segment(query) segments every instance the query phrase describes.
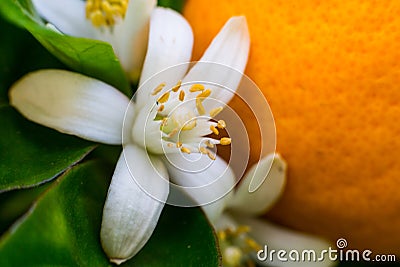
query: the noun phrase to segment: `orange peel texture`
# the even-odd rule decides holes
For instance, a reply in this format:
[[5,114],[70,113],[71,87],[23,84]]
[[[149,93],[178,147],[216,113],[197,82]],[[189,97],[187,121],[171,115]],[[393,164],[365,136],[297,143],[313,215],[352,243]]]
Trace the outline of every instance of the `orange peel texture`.
[[[346,238],[350,248],[370,249],[375,253],[397,253],[400,246],[400,70],[400,0],[373,1],[351,0],[274,0],[235,0],[188,0],[183,13],[191,24],[195,35],[194,57],[198,59],[214,36],[231,15],[246,15],[251,35],[251,49],[246,74],[257,83],[270,104],[277,126],[277,150],[288,162],[288,183],[282,198],[266,217],[285,226],[327,237],[333,241],[339,238]],[[258,127],[251,121],[246,121],[247,127]],[[259,141],[252,139],[252,146],[259,147]]]

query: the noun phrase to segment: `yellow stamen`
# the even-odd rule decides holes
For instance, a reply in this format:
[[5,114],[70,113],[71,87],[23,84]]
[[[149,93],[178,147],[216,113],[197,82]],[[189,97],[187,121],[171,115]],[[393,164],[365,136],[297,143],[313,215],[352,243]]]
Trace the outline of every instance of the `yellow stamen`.
[[237,232],[234,234],[239,235],[245,233],[251,232],[250,231],[250,227],[246,225],[239,225],[236,230],[235,232]]
[[167,92],[165,93],[160,97],[159,98],[157,101],[157,102],[162,103],[164,103],[168,101],[170,94],[170,92]]
[[200,99],[198,98],[196,98],[196,107],[199,114],[200,115],[204,115],[206,113],[205,110],[205,109]]
[[107,17],[111,15],[113,11],[112,7],[110,3],[106,1],[102,1],[100,7],[101,5],[101,10],[104,12]]
[[194,84],[194,86],[193,84],[189,90],[191,92],[195,92],[202,91],[206,88],[201,84]]
[[223,109],[223,107],[221,106],[216,108],[215,108],[211,110],[209,114],[210,114],[210,118],[211,116],[212,118],[219,114]]
[[226,247],[222,252],[222,254],[223,266],[232,267],[242,266],[241,263],[243,255],[242,251],[239,247],[235,246],[228,246],[230,247]]
[[86,18],[89,19],[90,17],[90,13],[93,12],[91,11],[95,9],[94,4],[92,1],[87,1],[85,6],[85,10]]
[[231,138],[223,137],[225,138],[221,138],[220,140],[220,144],[223,145],[227,145],[231,144]]
[[195,119],[192,120],[184,125],[181,130],[184,131],[192,130],[197,124]]
[[249,237],[250,227],[244,225],[240,225],[236,227],[229,227],[218,231],[217,234],[220,244],[224,266],[231,267],[243,266],[250,267],[255,266],[250,255],[262,249],[262,247],[253,239]]
[[186,147],[182,147],[181,150],[181,152],[189,154],[191,153],[190,149]]
[[216,156],[209,151],[208,152],[207,154],[208,156],[211,160],[215,160],[216,158]]
[[105,24],[106,22],[106,20],[100,11],[93,11],[89,16],[89,17],[92,22],[92,23],[95,27],[99,27]]
[[250,238],[246,238],[245,241],[246,243],[252,250],[257,251],[261,250],[262,248],[256,241]]
[[168,118],[163,118],[161,124],[161,128],[162,128],[167,124]]
[[182,89],[179,94],[179,100],[182,101],[183,101],[185,96],[185,93]]
[[204,147],[200,147],[199,150],[200,153],[203,154],[208,154],[208,150]]
[[225,241],[227,236],[225,231],[218,231],[217,235],[219,239],[219,240],[224,241]]
[[156,88],[155,88],[151,94],[152,95],[156,95],[167,85],[164,83],[159,84]]
[[172,86],[172,91],[175,92],[176,92],[180,89],[182,81],[180,79],[177,84],[173,87]]
[[225,129],[226,127],[226,122],[223,120],[219,120],[217,123],[217,127],[220,129]]
[[85,9],[86,13],[86,18],[90,19],[92,23],[95,27],[108,26],[112,26],[115,24],[116,20],[120,18],[124,18],[127,8],[128,0],[87,0]]
[[208,140],[205,142],[205,145],[209,148],[214,148],[214,144],[212,143]]
[[211,91],[212,90],[208,89],[203,91],[198,95],[195,97],[202,99],[209,97],[207,96],[210,96],[211,92]]
[[217,128],[213,125],[212,126],[211,124],[210,129],[215,135],[219,135],[219,132]]
[[[175,97],[174,101],[178,100],[182,103],[185,99],[187,91],[182,90],[182,81],[178,81],[169,91],[163,91],[167,83],[161,83],[153,90],[152,95],[157,95],[158,112],[154,120],[156,121],[160,121],[160,131],[162,131],[164,136],[163,139],[172,143],[167,143],[168,148],[175,146],[182,151],[181,152],[189,154],[193,152],[187,142],[185,135],[181,137],[176,136],[182,131],[193,131],[194,136],[202,131],[197,132],[197,121],[195,118],[196,115],[201,116],[205,115],[206,111],[203,103],[204,99],[210,96],[213,90],[209,89],[205,89],[204,85],[200,84],[192,84],[189,90],[191,92],[198,92],[195,101],[197,112],[197,114],[193,112],[192,108],[189,109],[185,108],[176,113],[172,113],[168,116],[164,115],[168,101],[173,101],[169,99]],[[218,139],[214,139],[208,138],[196,148],[195,152],[207,155],[212,160],[216,160],[216,154],[213,150],[216,144],[225,145],[231,144],[231,138],[225,137]],[[225,121],[221,120],[217,122],[210,120],[207,126],[214,135],[221,135],[220,131],[226,127]],[[209,113],[212,118],[224,110],[222,106],[210,110]],[[173,138],[181,141],[178,142],[172,140]],[[106,0],[110,2],[115,0]]]
[[174,135],[178,133],[179,130],[176,128],[172,130],[168,135],[169,138],[173,137]]

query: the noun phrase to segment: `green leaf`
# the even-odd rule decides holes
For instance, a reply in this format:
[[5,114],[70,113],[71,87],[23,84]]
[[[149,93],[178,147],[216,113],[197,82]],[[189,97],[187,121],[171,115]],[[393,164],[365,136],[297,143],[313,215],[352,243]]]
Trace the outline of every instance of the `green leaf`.
[[168,7],[173,9],[179,12],[182,12],[184,5],[186,0],[158,0],[158,4],[159,6]]
[[216,248],[217,244],[213,230],[208,224],[204,214],[197,208],[181,208],[170,206],[166,206],[160,219],[158,227],[150,240],[143,249],[133,260],[132,266],[161,266],[165,267],[190,266],[220,266],[219,260],[220,258]]
[[113,51],[113,48],[107,43],[96,40],[82,38],[78,38],[61,34],[45,26],[33,9],[28,0],[0,0],[0,13],[7,19],[14,24],[27,29],[39,42],[61,61],[69,67],[76,71],[89,76],[94,77],[107,83],[117,88],[130,97],[131,92],[128,79],[123,70],[118,60]]
[[78,162],[91,151],[95,148],[94,144],[69,135],[62,134],[50,129],[28,121],[24,118],[12,108],[8,106],[0,107],[0,150],[0,192],[18,188],[22,188],[34,186],[42,183],[54,178],[72,165]]
[[[0,240],[0,266],[111,266],[101,248],[99,237],[103,204],[105,200],[109,179],[111,172],[105,171],[103,162],[93,161],[75,166],[55,181],[52,185],[32,207],[29,212],[14,225]],[[135,257],[122,266],[218,266],[219,259],[216,247],[216,241],[210,226],[198,208],[187,208],[165,207],[157,227],[152,237],[143,250]]]
[[40,194],[41,194],[53,183],[49,182],[39,186],[21,190],[14,190],[6,192],[0,193],[0,235],[4,232],[20,217],[30,209],[32,202],[36,200]]
[[10,24],[0,17],[0,36],[1,34],[0,51],[4,51],[0,57],[0,106],[8,103],[7,91],[12,84],[14,82],[23,75],[34,70],[45,68],[54,68],[63,69],[66,67],[53,56],[41,45],[35,40],[30,33],[22,29],[16,27]]

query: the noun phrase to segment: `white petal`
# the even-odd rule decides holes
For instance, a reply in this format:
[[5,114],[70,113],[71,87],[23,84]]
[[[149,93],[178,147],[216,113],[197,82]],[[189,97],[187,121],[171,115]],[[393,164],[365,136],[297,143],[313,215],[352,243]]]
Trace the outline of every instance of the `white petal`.
[[138,110],[138,114],[135,119],[133,126],[131,129],[131,135],[132,139],[135,143],[143,148],[145,148],[152,153],[159,154],[163,154],[163,144],[162,133],[160,130],[161,121],[155,121],[154,119],[157,113],[157,107],[154,107],[154,103],[148,102],[145,106]]
[[65,34],[73,36],[89,38],[95,38],[94,28],[89,20],[86,19],[85,8],[85,1],[77,0],[32,0],[33,5],[41,16],[58,29]]
[[[214,161],[208,158],[208,156],[201,154],[167,154],[165,161],[172,182],[176,184],[175,189],[181,190],[191,197],[196,203],[202,207],[211,222],[215,222],[222,212],[226,204],[230,200],[233,188],[236,182],[233,172],[230,168],[221,158],[217,157]],[[185,206],[185,203],[173,203],[183,206]],[[186,206],[190,206],[188,203]]]
[[[286,164],[280,156],[276,154],[272,154],[262,159],[261,159],[259,163],[254,165],[244,177],[238,187],[233,199],[229,204],[229,207],[233,209],[238,210],[243,213],[261,214],[267,211],[276,201],[282,193],[286,182]],[[255,190],[254,184],[260,186]]]
[[154,88],[161,83],[165,82],[169,88],[175,85],[185,74],[189,65],[185,64],[176,67],[168,71],[163,72],[150,79],[154,75],[172,66],[190,61],[193,43],[193,34],[190,26],[186,20],[178,13],[170,9],[162,8],[156,8],[153,12],[151,17],[149,41],[147,53],[140,80],[140,88],[137,93],[137,103],[144,103]]
[[[259,252],[262,260],[258,260],[257,263],[263,266],[271,266],[284,267],[288,266],[305,267],[317,267],[332,266],[336,265],[335,262],[329,260],[329,256],[327,252],[331,246],[334,249],[337,249],[327,241],[319,237],[310,235],[303,232],[296,231],[286,228],[258,219],[242,216],[234,216],[236,221],[241,224],[250,226],[251,230],[250,234],[263,248],[264,252],[267,247],[267,257],[264,261],[265,253]],[[305,250],[314,250],[316,253],[316,260],[320,257],[323,250],[327,250],[324,255],[323,260],[319,261],[315,261],[301,260],[302,252]],[[286,255],[287,261],[280,261],[277,257],[278,250],[282,250],[286,251]],[[289,253],[294,250],[300,253],[300,260],[291,260]],[[269,254],[271,250],[275,250],[272,263]],[[295,257],[294,251],[291,258]],[[256,259],[255,254],[254,257]]]
[[[54,129],[64,133],[72,134],[92,141],[110,144],[121,144],[122,140],[122,128],[125,111],[129,104],[129,99],[116,89],[98,80],[75,73],[61,70],[44,70],[31,73],[25,76],[12,86],[10,90],[10,103],[27,118],[35,122]],[[130,113],[129,118],[134,116]]]
[[[119,264],[134,256],[146,243],[155,229],[161,212],[163,208],[168,195],[168,182],[164,183],[164,179],[167,179],[167,173],[161,161],[157,159],[149,159],[145,151],[138,147],[134,146],[125,146],[124,151],[119,160],[112,179],[103,212],[103,217],[101,229],[101,239],[104,250],[112,262]],[[151,186],[157,193],[157,199],[143,191],[143,187]]]
[[183,142],[191,142],[195,143],[196,142],[200,142],[206,138],[202,137],[210,134],[213,132],[209,129],[211,124],[208,118],[203,118],[199,117],[196,121],[196,126],[190,131],[184,131],[180,132],[180,139],[185,141]]
[[120,24],[115,25],[113,34],[114,41],[111,42],[123,68],[128,72],[132,80],[136,81],[139,77],[143,62],[145,57],[148,40],[149,24],[151,13],[156,4],[156,0],[129,0],[127,11],[124,20]]
[[226,103],[233,97],[233,93],[237,88],[239,84],[247,62],[249,52],[250,40],[247,24],[245,17],[232,17],[225,25],[214,39],[200,60],[189,72],[183,81],[186,82],[205,82],[217,84],[227,88],[225,90],[217,86],[209,86],[213,91],[210,98],[214,98]]

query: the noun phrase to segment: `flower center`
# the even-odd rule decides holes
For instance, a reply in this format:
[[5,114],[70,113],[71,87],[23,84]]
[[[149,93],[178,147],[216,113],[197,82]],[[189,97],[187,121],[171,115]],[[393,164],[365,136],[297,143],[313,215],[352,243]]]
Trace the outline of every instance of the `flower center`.
[[86,0],[86,18],[90,20],[95,27],[108,26],[112,26],[119,20],[123,19],[127,10],[128,0]]
[[231,139],[227,137],[217,138],[207,137],[205,136],[212,134],[219,137],[221,130],[225,129],[226,125],[224,120],[217,120],[212,119],[216,116],[223,110],[222,106],[215,107],[207,111],[203,103],[212,93],[212,89],[207,89],[201,84],[193,84],[187,92],[181,88],[181,80],[168,91],[162,92],[165,86],[165,82],[156,87],[152,93],[153,96],[157,97],[156,104],[157,112],[154,121],[160,121],[160,129],[163,141],[169,149],[180,149],[181,152],[189,154],[193,152],[197,153],[206,154],[210,159],[215,160],[216,156],[212,149],[217,145],[231,145]]
[[217,235],[219,240],[221,252],[222,254],[223,266],[230,267],[246,266],[251,267],[256,265],[252,260],[250,254],[258,251],[263,248],[253,239],[249,237],[250,228],[247,226],[239,226],[235,228],[230,227],[223,230],[218,230]]

